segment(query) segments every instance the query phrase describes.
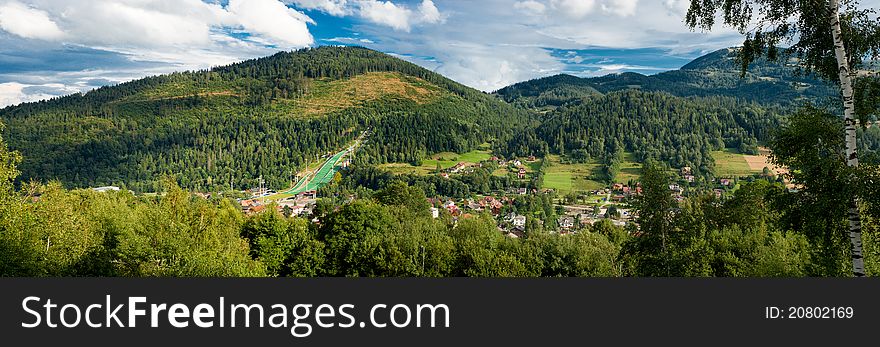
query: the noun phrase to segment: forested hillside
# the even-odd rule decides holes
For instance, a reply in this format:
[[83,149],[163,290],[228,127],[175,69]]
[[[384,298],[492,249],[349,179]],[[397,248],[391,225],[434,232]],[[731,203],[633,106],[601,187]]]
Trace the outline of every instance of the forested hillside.
[[683,98],[660,92],[646,92],[630,90],[613,92],[593,97],[576,104],[560,108],[548,114],[536,129],[516,135],[501,152],[511,156],[519,156],[551,153],[567,155],[571,160],[582,162],[597,159],[611,166],[621,151],[633,152],[640,162],[652,158],[664,161],[675,167],[688,166],[707,174],[712,170],[713,162],[709,152],[726,148],[734,148],[743,153],[756,153],[759,142],[767,141],[771,129],[778,127],[780,120],[778,114],[760,105],[726,97],[698,98]]
[[119,185],[138,192],[159,191],[161,175],[174,174],[183,187],[203,191],[215,191],[230,187],[241,189],[255,186],[261,174],[272,188],[287,187],[290,175],[318,156],[345,146],[363,130],[372,129],[378,134],[369,141],[363,153],[374,161],[414,161],[425,153],[464,150],[493,139],[505,139],[527,120],[526,113],[487,95],[405,61],[363,48],[341,47],[320,47],[275,55],[209,70],[157,76],[47,101],[19,105],[0,110],[10,148],[23,154],[20,180],[58,180],[68,187]]

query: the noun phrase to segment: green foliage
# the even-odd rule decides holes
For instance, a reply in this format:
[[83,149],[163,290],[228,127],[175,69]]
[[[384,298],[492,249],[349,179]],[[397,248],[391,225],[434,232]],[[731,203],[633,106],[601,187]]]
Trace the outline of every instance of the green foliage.
[[428,212],[429,205],[424,192],[417,187],[411,187],[404,182],[396,181],[389,184],[383,189],[376,193],[374,196],[379,202],[386,205],[399,206],[407,208],[417,215],[426,216]]
[[268,274],[273,276],[296,277],[313,277],[319,274],[324,262],[323,244],[315,238],[309,230],[308,221],[301,219],[286,219],[273,209],[246,220],[241,235],[250,241],[251,256],[262,262],[266,266]]
[[159,200],[143,200],[126,193],[99,193],[91,191],[66,191],[56,184],[39,188],[39,195],[26,195],[4,204],[0,221],[0,254],[0,273],[7,276],[176,276],[180,277],[227,276],[260,276],[265,274],[265,267],[249,256],[247,242],[239,237],[242,220],[240,211],[226,200],[211,202],[194,198],[177,188],[173,188]]

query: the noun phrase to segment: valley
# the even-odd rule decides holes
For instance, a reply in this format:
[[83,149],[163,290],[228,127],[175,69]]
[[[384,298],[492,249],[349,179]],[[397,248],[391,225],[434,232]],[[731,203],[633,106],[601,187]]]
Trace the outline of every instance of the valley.
[[[802,119],[822,125],[829,118],[798,114],[792,101],[819,98],[832,92],[819,80],[792,74],[784,64],[759,63],[740,81],[729,49],[711,53],[678,70],[650,76],[628,73],[589,78],[559,75],[518,83],[489,94],[478,91],[393,56],[357,47],[322,47],[289,52],[212,69],[150,77],[71,96],[2,108],[3,139],[14,152],[0,148],[0,173],[11,177],[1,194],[0,214],[14,216],[4,227],[22,232],[4,236],[5,256],[23,265],[5,273],[117,276],[625,276],[652,267],[658,246],[651,230],[669,230],[682,275],[757,276],[834,274],[837,267],[819,268],[810,262],[819,241],[787,230],[814,227],[801,219],[821,215],[822,209],[803,216],[787,199],[799,199],[804,172],[775,167],[769,151],[782,149],[786,165],[829,164],[816,159],[793,162],[791,149],[813,146],[821,140],[786,144],[801,135],[777,135]],[[860,129],[867,163],[880,147],[880,127]]]

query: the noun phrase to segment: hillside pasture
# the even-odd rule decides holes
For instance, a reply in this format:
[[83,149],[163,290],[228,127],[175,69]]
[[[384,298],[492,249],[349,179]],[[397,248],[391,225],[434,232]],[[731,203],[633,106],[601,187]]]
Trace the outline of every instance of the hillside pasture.
[[746,156],[733,149],[728,148],[721,151],[713,151],[712,155],[715,161],[715,175],[719,177],[736,177],[749,176],[756,173],[760,173],[765,165],[750,164],[746,157],[754,157],[750,160],[754,162],[759,161],[763,163],[766,159],[765,156]]
[[568,163],[562,164],[559,155],[550,155],[545,160],[550,160],[550,165],[546,170],[544,177],[544,188],[555,189],[561,194],[566,194],[570,192],[583,192],[600,189],[605,185],[590,179],[598,173],[599,165],[595,163],[584,163],[576,164]]

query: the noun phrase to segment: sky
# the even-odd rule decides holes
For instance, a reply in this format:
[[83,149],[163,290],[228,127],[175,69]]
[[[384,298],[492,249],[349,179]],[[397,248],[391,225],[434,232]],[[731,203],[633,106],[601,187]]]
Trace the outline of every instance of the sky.
[[[517,82],[560,73],[589,77],[628,71],[650,74],[676,69],[700,55],[742,43],[742,37],[733,30],[718,27],[710,33],[689,30],[682,21],[690,0],[10,0],[0,0],[0,107],[74,93],[152,75],[213,67],[288,50],[325,45],[358,45],[395,55],[440,73],[459,82],[484,91],[492,91]],[[880,0],[864,0],[872,4],[880,5]]]

